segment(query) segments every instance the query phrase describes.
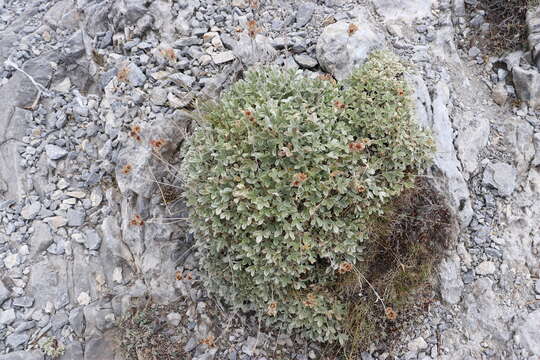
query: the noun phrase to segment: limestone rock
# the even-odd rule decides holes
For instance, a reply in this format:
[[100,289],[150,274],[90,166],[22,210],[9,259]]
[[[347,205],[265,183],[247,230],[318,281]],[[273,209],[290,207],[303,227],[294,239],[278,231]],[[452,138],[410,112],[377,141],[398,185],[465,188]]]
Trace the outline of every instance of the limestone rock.
[[21,216],[25,219],[30,220],[35,218],[39,213],[41,209],[41,204],[38,202],[33,202],[21,209]]
[[45,358],[44,357],[40,351],[15,351],[17,352],[12,352],[4,355],[0,355],[0,360],[42,360]]
[[41,221],[37,221],[33,223],[34,231],[30,239],[30,253],[32,257],[44,251],[53,243],[53,239],[49,225]]
[[533,141],[535,149],[535,154],[532,163],[533,166],[540,166],[540,133],[535,133],[534,136]]
[[540,356],[540,310],[535,310],[528,315],[523,323],[519,327],[517,333],[519,337],[519,342],[531,351],[535,356]]
[[277,52],[272,45],[268,38],[260,34],[256,34],[255,38],[251,38],[247,33],[241,33],[238,41],[234,44],[233,53],[244,64],[249,65],[271,63],[277,56]]
[[[330,25],[325,28],[318,40],[316,48],[317,54],[317,59],[322,68],[333,75],[337,80],[343,80],[349,76],[353,69],[364,64],[367,60],[369,54],[374,50],[383,47],[383,38],[367,20],[358,20],[354,22],[340,21]],[[353,31],[354,27],[358,29]]]
[[460,301],[464,285],[460,273],[460,260],[458,256],[454,254],[453,256],[443,259],[439,267],[440,275],[440,281],[441,295],[444,301],[448,302],[450,304],[456,304]]
[[392,0],[372,0],[373,4],[378,14],[383,17],[388,21],[402,21],[405,23],[409,24],[413,23],[414,19],[426,17],[431,15],[432,5],[433,0],[424,0],[420,1],[414,0],[402,0],[398,1]]
[[44,147],[48,157],[52,160],[58,160],[66,156],[68,153],[66,150],[56,145],[52,144],[48,144]]
[[537,69],[532,68],[530,69],[525,69],[519,66],[515,66],[512,71],[515,90],[517,95],[521,100],[529,103],[531,107],[536,108],[540,105],[540,74]]
[[488,275],[492,274],[496,271],[496,267],[494,263],[490,261],[484,261],[477,266],[475,270],[477,274],[482,275]]
[[497,162],[499,163],[491,163],[487,165],[484,171],[483,178],[483,182],[488,185],[492,187],[496,188],[499,195],[505,197],[511,195],[514,190],[516,186],[516,182],[517,170],[513,167],[505,163]]

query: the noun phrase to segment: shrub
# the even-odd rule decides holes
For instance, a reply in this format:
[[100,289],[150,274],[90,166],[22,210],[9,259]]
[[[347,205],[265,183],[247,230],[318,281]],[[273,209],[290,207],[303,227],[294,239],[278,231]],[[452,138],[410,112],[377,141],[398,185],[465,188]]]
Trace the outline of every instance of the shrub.
[[404,190],[413,186],[416,175],[426,166],[433,150],[429,136],[420,130],[415,121],[403,75],[406,68],[389,54],[378,51],[345,82],[337,83],[325,77],[309,79],[296,72],[265,68],[248,72],[244,80],[237,82],[218,102],[203,109],[201,123],[191,138],[182,169],[185,179],[185,192],[198,245],[203,254],[202,263],[208,274],[207,287],[232,305],[245,311],[255,311],[269,325],[277,325],[288,330],[301,329],[308,338],[320,341],[346,340],[341,323],[347,307],[331,289],[338,280],[362,261],[363,245],[373,230],[370,225],[384,213],[385,205]]

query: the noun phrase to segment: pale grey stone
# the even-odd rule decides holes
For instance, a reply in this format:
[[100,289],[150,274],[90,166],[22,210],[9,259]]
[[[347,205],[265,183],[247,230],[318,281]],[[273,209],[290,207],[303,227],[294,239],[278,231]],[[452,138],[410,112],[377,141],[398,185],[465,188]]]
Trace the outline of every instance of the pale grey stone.
[[494,263],[490,261],[484,261],[478,265],[475,269],[476,273],[480,275],[490,275],[494,273],[496,271],[496,267]]
[[34,219],[39,213],[41,209],[41,203],[37,202],[33,202],[21,209],[21,215],[24,219],[29,220]]
[[84,355],[83,354],[83,349],[81,343],[77,342],[73,342],[66,345],[65,346],[65,351],[60,360],[82,360]]
[[92,229],[87,229],[85,232],[86,239],[85,240],[85,246],[90,250],[97,250],[100,248],[101,242],[102,240],[100,235],[96,230]]
[[68,154],[68,151],[56,145],[52,144],[48,144],[45,146],[45,150],[48,157],[52,160],[58,160],[64,157]]
[[143,72],[137,65],[133,63],[129,63],[127,66],[127,79],[130,84],[136,87],[138,87],[143,86],[146,81],[146,76]]
[[178,313],[172,312],[174,313],[169,313],[167,316],[167,320],[170,325],[175,326],[175,327],[179,325],[182,317],[180,317],[182,316]]
[[497,104],[501,106],[505,104],[508,98],[508,93],[506,89],[506,85],[504,81],[501,81],[494,86],[492,92],[493,98],[496,104]]
[[14,349],[21,345],[22,345],[28,341],[29,337],[30,336],[24,333],[14,333],[6,337],[6,344],[12,348]]
[[214,63],[219,65],[220,64],[226,63],[234,60],[235,58],[234,53],[231,51],[225,51],[227,52],[216,53],[212,54],[212,59]]
[[296,54],[298,55],[294,55],[294,59],[301,67],[310,69],[316,67],[318,64],[317,60],[310,56],[303,54]]
[[497,162],[499,163],[491,163],[487,165],[484,171],[483,176],[483,182],[488,185],[495,188],[500,196],[506,197],[512,194],[515,189],[516,185],[517,170],[512,166],[505,163]]
[[540,308],[528,314],[524,321],[518,328],[517,334],[520,343],[535,355],[540,357]]
[[102,337],[98,337],[90,338],[86,343],[84,351],[84,360],[95,360],[114,359],[115,350],[114,338],[113,334],[105,333]]
[[515,89],[517,95],[521,100],[529,103],[531,107],[536,108],[540,105],[540,74],[536,68],[526,69],[519,66],[515,66],[512,70],[513,80]]
[[317,5],[311,2],[301,2],[298,6],[297,12],[296,15],[296,27],[302,27],[306,25],[311,19],[315,10],[316,6]]
[[28,308],[33,306],[34,302],[34,298],[30,296],[22,296],[13,299],[13,305],[15,306]]
[[247,65],[262,64],[266,64],[274,61],[278,54],[276,50],[274,49],[270,40],[261,34],[257,34],[253,40],[247,33],[241,33],[238,40],[234,45],[233,53],[242,63]]
[[194,77],[181,73],[176,73],[168,76],[168,79],[172,81],[177,85],[184,88],[190,89],[196,80]]
[[417,338],[411,341],[407,344],[407,348],[410,350],[408,351],[412,351],[416,353],[422,350],[425,350],[428,346],[428,345],[422,336]]
[[460,275],[460,259],[455,253],[453,256],[443,259],[439,267],[441,295],[444,301],[450,304],[456,304],[460,301],[464,285]]
[[0,360],[43,360],[44,358],[43,354],[39,351],[32,351],[24,350],[26,351],[21,351],[11,352],[7,354],[1,355],[0,356]]
[[250,337],[252,336],[248,337],[245,343],[242,347],[242,352],[250,356],[254,355],[256,348],[258,344],[258,339],[255,337]]
[[384,17],[386,21],[400,21],[406,24],[411,24],[416,18],[430,17],[432,8],[432,0],[424,0],[420,1],[414,0],[402,0],[398,1],[390,0],[373,0],[373,4],[377,12],[380,16]]
[[[317,54],[317,59],[322,68],[333,75],[337,80],[342,80],[348,77],[355,67],[363,65],[367,60],[369,54],[374,50],[383,47],[383,37],[369,21],[364,20],[357,20],[353,23],[345,21],[340,21],[330,25],[325,28],[318,40],[316,48]],[[350,25],[356,25],[359,29],[350,35],[349,31]]]
[[150,95],[150,101],[155,105],[159,106],[163,106],[167,101],[167,92],[165,89],[157,87],[157,88],[152,89]]
[[71,327],[75,333],[79,336],[83,336],[84,332],[85,325],[84,312],[81,308],[75,308],[69,313],[69,317],[68,319]]
[[4,325],[8,325],[12,324],[15,320],[16,319],[16,315],[14,309],[7,309],[9,310],[1,311],[0,312],[0,324]]
[[540,166],[540,133],[536,133],[535,135],[534,133],[533,141],[535,149],[535,154],[532,163],[533,166]]
[[0,305],[2,305],[2,303],[11,297],[11,292],[5,285],[1,279],[0,280]]
[[79,210],[69,209],[66,214],[68,227],[69,226],[80,226],[84,224],[85,219],[86,215],[84,211],[83,210]]
[[37,221],[33,223],[34,232],[30,238],[30,253],[32,257],[44,251],[52,244],[53,240],[52,234],[49,225],[41,221]]

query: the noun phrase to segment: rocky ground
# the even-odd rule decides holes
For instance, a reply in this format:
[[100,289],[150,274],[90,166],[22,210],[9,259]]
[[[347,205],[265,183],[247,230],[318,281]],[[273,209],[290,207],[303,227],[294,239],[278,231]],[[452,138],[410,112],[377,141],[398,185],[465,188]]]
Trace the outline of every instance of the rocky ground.
[[[29,360],[49,358],[60,348],[60,359],[110,360],[123,358],[116,335],[128,310],[135,305],[156,316],[151,333],[137,333],[137,342],[145,344],[146,335],[162,331],[179,347],[177,359],[321,359],[321,345],[308,343],[293,334],[275,334],[261,329],[254,317],[225,311],[218,299],[209,298],[200,282],[197,254],[185,225],[185,210],[182,203],[178,151],[197,117],[192,111],[195,101],[216,97],[250,65],[271,64],[304,71],[307,77],[329,72],[340,80],[374,48],[389,48],[414,65],[408,78],[413,88],[419,123],[432,129],[437,145],[436,161],[429,174],[457,213],[462,231],[440,266],[439,280],[427,312],[406,329],[391,349],[384,340],[364,350],[361,359],[537,359],[540,355],[540,171],[540,120],[534,108],[540,101],[537,53],[514,52],[497,59],[465,45],[471,30],[487,31],[483,12],[469,12],[462,0],[325,0],[298,2],[279,0],[117,0],[0,0],[0,360]],[[153,359],[139,347],[126,358]],[[540,16],[529,19],[532,34]],[[348,31],[351,22],[359,27],[352,35]],[[524,101],[516,106],[515,95]]]

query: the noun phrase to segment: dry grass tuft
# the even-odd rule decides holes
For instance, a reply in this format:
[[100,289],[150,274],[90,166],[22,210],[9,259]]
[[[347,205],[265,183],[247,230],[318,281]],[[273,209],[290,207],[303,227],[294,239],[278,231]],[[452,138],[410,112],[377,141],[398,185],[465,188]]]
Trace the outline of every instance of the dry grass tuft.
[[[528,34],[526,20],[526,16],[528,9],[539,4],[539,0],[480,0],[475,9],[484,10],[486,14],[486,20],[490,25],[489,31],[480,43],[474,45],[485,48],[497,54],[507,51],[522,49],[527,47],[527,38]],[[477,33],[473,35],[476,42],[482,36]]]
[[159,305],[148,302],[142,307],[138,308],[134,307],[119,321],[118,326],[117,340],[119,347],[126,359],[151,360],[168,360],[187,359],[187,355],[184,350],[185,341],[178,335],[178,330],[166,323],[166,315],[170,312],[176,310],[178,304],[164,305]]
[[[382,341],[390,345],[393,339],[397,339],[400,331],[418,314],[424,312],[433,300],[430,282],[433,270],[441,259],[444,251],[448,246],[448,239],[452,238],[451,232],[455,229],[455,220],[444,198],[423,178],[418,177],[415,188],[407,191],[394,202],[371,235],[371,240],[366,246],[366,261],[356,266],[354,271],[344,273],[342,280],[335,289],[339,296],[348,300],[349,312],[345,322],[349,339],[348,343],[342,350],[346,358],[355,358],[372,343]],[[341,350],[333,348],[328,353],[334,353]]]

